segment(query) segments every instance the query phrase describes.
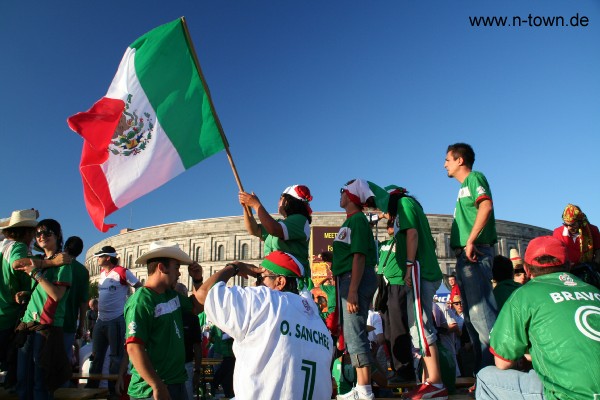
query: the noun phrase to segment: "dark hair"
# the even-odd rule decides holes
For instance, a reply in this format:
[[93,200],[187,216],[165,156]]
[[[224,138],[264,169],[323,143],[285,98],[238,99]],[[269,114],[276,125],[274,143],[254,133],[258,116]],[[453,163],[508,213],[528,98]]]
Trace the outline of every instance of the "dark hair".
[[493,262],[492,272],[493,278],[496,282],[500,282],[505,280],[509,280],[513,279],[513,266],[512,261],[508,258],[502,255],[498,255],[494,257]]
[[392,193],[389,197],[388,206],[388,210],[389,220],[394,222],[397,215],[399,201],[403,198],[406,197],[413,199],[418,205],[422,209],[421,205],[415,197],[404,193]]
[[82,239],[76,236],[70,236],[66,241],[64,247],[65,252],[66,252],[73,257],[76,257],[80,255],[83,249],[84,244],[83,243]]
[[456,144],[449,145],[447,149],[447,153],[451,152],[455,160],[460,157],[463,158],[464,163],[468,168],[472,168],[475,161],[475,154],[473,148],[469,144],[463,143],[454,143]]
[[151,275],[155,273],[157,269],[159,263],[163,263],[165,266],[169,267],[169,264],[170,258],[164,257],[155,257],[157,258],[152,258],[147,261],[147,266],[148,274]]
[[547,274],[549,274],[557,272],[569,272],[570,268],[569,264],[565,264],[563,265],[554,266],[546,267],[541,267],[528,265],[529,270],[529,274],[535,276],[539,276]]
[[35,227],[15,227],[11,228],[7,228],[2,230],[3,235],[7,238],[15,241],[29,245],[29,243],[25,243],[26,241],[26,236],[34,231],[35,231]]
[[319,306],[327,305],[327,299],[323,296],[319,296],[321,295],[317,296],[317,304],[321,305]]
[[[530,275],[538,276],[558,272],[568,272],[570,269],[570,263],[566,262],[565,264],[545,267],[535,266],[526,263],[529,270]],[[560,260],[552,256],[548,255],[543,255],[538,257],[534,258],[534,261],[539,264],[555,264],[560,262]]]
[[296,278],[292,277],[284,276],[285,280],[286,278],[286,283],[282,289],[283,292],[290,292],[296,294],[298,294],[298,283]]
[[307,203],[294,197],[289,194],[282,194],[283,201],[282,206],[287,216],[296,214],[300,214],[306,217],[309,223],[312,223],[312,218],[309,212],[307,207]]
[[367,198],[363,205],[363,207],[372,208],[377,208],[377,207],[374,196],[369,196],[371,197]]
[[45,219],[38,222],[36,229],[43,227],[53,231],[57,238],[57,252],[62,251],[63,247],[63,239],[62,230],[59,222],[53,219]]
[[333,262],[333,253],[330,251],[325,251],[321,253],[320,254],[321,258],[323,262]]

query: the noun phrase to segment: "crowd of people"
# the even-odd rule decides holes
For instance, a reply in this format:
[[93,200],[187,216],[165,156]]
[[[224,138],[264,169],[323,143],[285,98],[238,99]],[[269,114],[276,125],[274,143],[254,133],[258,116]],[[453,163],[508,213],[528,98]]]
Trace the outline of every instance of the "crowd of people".
[[[327,278],[312,282],[309,257],[312,194],[307,186],[293,185],[284,189],[279,199],[279,220],[271,216],[254,193],[239,192],[246,230],[264,241],[264,258],[258,266],[238,261],[230,262],[205,280],[201,267],[174,242],[154,240],[134,264],[145,265],[149,275],[143,286],[129,270],[120,266],[116,249],[107,245],[94,255],[101,269],[97,301],[89,298],[89,273],[76,259],[84,247],[81,239],[72,236],[64,244],[60,223],[51,219],[40,220],[37,210],[15,210],[2,227],[0,291],[0,368],[6,372],[5,387],[13,385],[20,399],[52,399],[54,389],[70,384],[74,344],[92,330],[91,373],[101,373],[105,367],[120,378],[109,386],[109,396],[136,399],[193,399],[202,372],[201,356],[207,356],[206,336],[212,341],[212,354],[219,354],[222,362],[215,372],[214,383],[223,388],[223,396],[241,399],[370,399],[389,394],[385,388],[412,383],[414,388],[401,394],[404,399],[448,399],[457,375],[477,376],[476,384],[470,390],[479,399],[590,399],[600,395],[600,290],[595,286],[600,258],[600,233],[576,205],[569,204],[562,213],[563,225],[550,236],[535,238],[528,245],[523,258],[513,248],[509,258],[493,255],[497,240],[492,192],[485,175],[472,169],[476,154],[468,144],[458,143],[448,146],[444,168],[460,185],[449,243],[457,258],[455,274],[443,277],[428,220],[420,202],[407,189],[396,185],[379,185],[363,179],[352,179],[340,187],[340,206],[347,215],[333,242],[333,251],[320,256],[328,264]],[[386,223],[390,240],[377,243],[363,209],[377,210]],[[235,275],[256,278],[256,287],[227,286]],[[433,299],[444,278],[451,294],[443,304]],[[187,265],[193,288],[179,283],[181,265]],[[99,382],[91,379],[86,385],[93,388]],[[316,299],[311,291],[326,294]]]

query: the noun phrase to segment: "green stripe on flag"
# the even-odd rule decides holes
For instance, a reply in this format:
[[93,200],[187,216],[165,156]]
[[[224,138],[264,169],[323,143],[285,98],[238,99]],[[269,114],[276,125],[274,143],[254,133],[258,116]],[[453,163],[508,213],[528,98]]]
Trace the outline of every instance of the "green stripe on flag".
[[136,40],[130,47],[135,49],[135,68],[138,79],[157,116],[158,121],[180,155],[183,165],[187,169],[225,148],[222,138],[218,129],[208,95],[205,91],[189,45],[186,38],[182,21],[179,19],[154,29]]

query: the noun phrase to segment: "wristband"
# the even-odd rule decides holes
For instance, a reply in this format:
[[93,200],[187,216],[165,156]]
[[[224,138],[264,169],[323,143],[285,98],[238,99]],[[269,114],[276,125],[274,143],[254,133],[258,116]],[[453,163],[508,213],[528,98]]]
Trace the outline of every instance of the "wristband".
[[226,268],[228,266],[232,266],[234,270],[234,275],[232,276],[236,276],[239,272],[239,266],[233,263],[230,263],[226,264]]
[[411,265],[414,265],[414,261],[408,260],[407,258],[406,263],[407,266]]
[[37,268],[33,270],[32,269],[31,276],[34,280],[38,281],[41,279],[43,272],[41,269],[37,269]]

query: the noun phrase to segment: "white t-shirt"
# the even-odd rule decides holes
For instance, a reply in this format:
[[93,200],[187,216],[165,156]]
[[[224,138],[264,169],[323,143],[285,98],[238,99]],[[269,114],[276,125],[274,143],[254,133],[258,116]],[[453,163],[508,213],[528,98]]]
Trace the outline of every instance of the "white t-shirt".
[[383,326],[382,319],[379,313],[372,310],[368,311],[367,325],[376,328],[368,333],[368,339],[371,343],[375,341],[378,334],[383,334]]
[[124,314],[124,307],[127,297],[129,286],[135,286],[139,281],[131,271],[120,266],[116,266],[107,272],[103,269],[101,272],[98,284],[99,297],[98,302],[98,319],[104,321],[110,321]]
[[234,390],[238,400],[272,399],[291,400],[311,399],[316,400],[330,399],[332,390],[330,369],[334,346],[331,336],[320,316],[314,301],[292,293],[275,291],[263,286],[259,287],[227,287],[222,281],[211,287],[205,302],[206,318],[234,339],[233,350],[236,357],[234,376]]

